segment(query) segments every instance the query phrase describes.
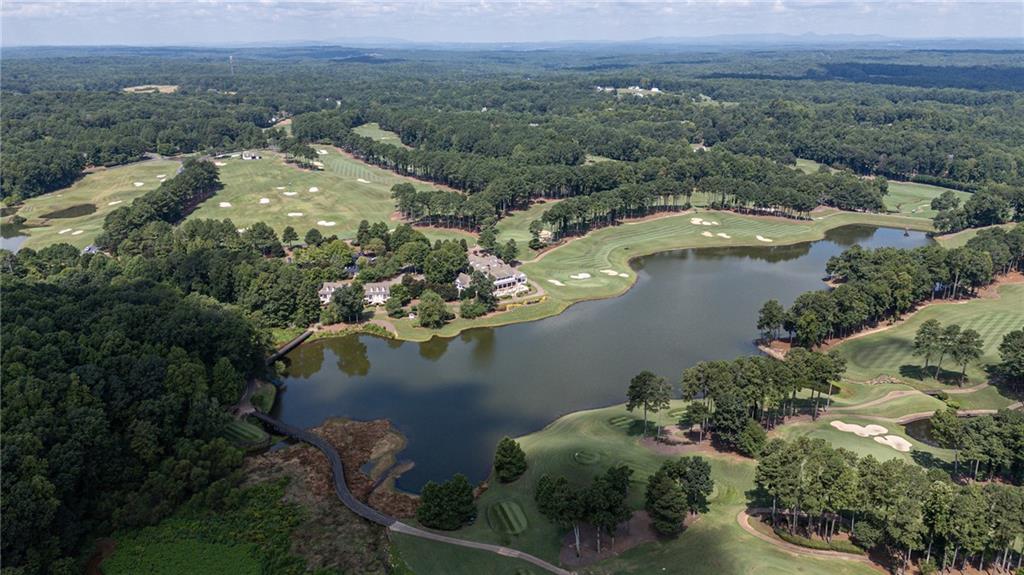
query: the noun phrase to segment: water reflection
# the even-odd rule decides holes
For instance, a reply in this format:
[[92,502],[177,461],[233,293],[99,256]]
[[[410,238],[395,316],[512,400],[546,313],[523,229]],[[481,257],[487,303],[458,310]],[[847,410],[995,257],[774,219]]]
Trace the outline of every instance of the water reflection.
[[400,479],[398,486],[415,491],[429,479],[440,479],[461,471],[477,482],[487,476],[495,444],[504,435],[520,435],[540,428],[559,416],[572,411],[621,402],[630,377],[647,368],[676,381],[683,369],[701,360],[724,359],[757,352],[753,342],[757,310],[766,299],[775,298],[787,305],[802,291],[824,288],[821,279],[826,261],[854,240],[867,247],[925,245],[929,240],[920,232],[904,238],[902,230],[844,228],[815,243],[792,246],[684,250],[651,256],[635,262],[639,283],[621,297],[578,304],[555,318],[492,329],[475,329],[449,339],[435,338],[423,343],[403,343],[364,335],[317,340],[291,353],[286,383],[277,410],[283,421],[311,427],[334,415],[363,419],[388,418],[409,438],[408,448],[400,457],[415,461],[416,467]]

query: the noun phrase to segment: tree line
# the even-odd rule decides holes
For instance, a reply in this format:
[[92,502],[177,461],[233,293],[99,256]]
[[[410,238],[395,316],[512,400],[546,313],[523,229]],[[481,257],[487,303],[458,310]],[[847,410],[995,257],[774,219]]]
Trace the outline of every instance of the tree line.
[[934,246],[911,249],[882,248],[868,251],[856,245],[829,259],[825,269],[831,280],[838,284],[834,289],[806,292],[797,297],[787,311],[774,301],[766,302],[760,311],[757,326],[765,338],[776,338],[783,329],[798,346],[814,347],[833,337],[844,337],[881,321],[897,318],[923,302],[940,298],[953,299],[971,295],[978,289],[991,283],[996,275],[1021,269],[1024,264],[1024,228],[1018,227],[1008,232],[1000,228],[982,230],[963,247],[950,249]]
[[829,541],[842,531],[849,531],[854,542],[863,548],[883,550],[897,572],[904,573],[915,560],[922,572],[959,567],[962,571],[969,562],[980,570],[986,565],[1002,570],[1020,566],[1021,553],[1013,547],[1017,538],[1024,532],[1024,487],[998,483],[956,483],[940,470],[927,470],[897,458],[880,462],[871,455],[861,458],[845,448],[832,448],[825,440],[800,437],[790,442],[775,439],[768,443],[758,461],[755,480],[762,497],[771,504],[770,518],[774,525],[784,521],[786,532]]

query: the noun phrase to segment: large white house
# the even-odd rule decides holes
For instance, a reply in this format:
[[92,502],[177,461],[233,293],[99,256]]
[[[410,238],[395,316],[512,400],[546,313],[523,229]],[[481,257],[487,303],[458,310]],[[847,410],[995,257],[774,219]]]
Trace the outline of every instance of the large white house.
[[[523,292],[528,291],[527,276],[515,268],[509,265],[496,256],[482,253],[476,250],[471,250],[468,255],[470,267],[474,270],[483,272],[492,278],[495,296],[502,297],[516,295]],[[468,274],[461,274],[456,280],[456,287],[460,292],[469,287],[471,279]]]
[[382,305],[390,298],[390,290],[391,284],[387,282],[377,282],[375,283],[368,283],[364,285],[364,300],[371,305]]
[[318,292],[319,299],[322,306],[326,306],[330,303],[334,293],[338,288],[342,287],[349,282],[337,281],[335,282],[324,282]]

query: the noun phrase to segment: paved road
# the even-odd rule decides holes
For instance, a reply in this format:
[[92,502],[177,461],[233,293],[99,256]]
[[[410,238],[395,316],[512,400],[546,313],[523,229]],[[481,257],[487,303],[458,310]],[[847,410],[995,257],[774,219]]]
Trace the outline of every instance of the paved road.
[[358,515],[372,522],[383,526],[394,532],[439,542],[476,549],[526,561],[555,575],[572,575],[572,572],[560,568],[528,553],[505,547],[455,538],[401,523],[395,518],[378,511],[355,498],[346,484],[343,465],[340,456],[334,447],[322,437],[311,432],[291,426],[255,410],[251,415],[285,435],[305,442],[317,448],[327,456],[333,475],[336,494],[343,504]]

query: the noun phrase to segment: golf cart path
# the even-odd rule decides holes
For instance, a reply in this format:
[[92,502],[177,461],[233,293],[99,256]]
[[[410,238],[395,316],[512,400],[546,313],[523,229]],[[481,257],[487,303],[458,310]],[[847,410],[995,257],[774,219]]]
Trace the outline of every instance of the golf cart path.
[[345,480],[344,467],[340,456],[335,448],[325,439],[314,433],[291,426],[258,411],[252,411],[251,415],[283,434],[309,444],[323,452],[331,466],[336,494],[341,502],[353,512],[367,520],[385,527],[394,532],[430,540],[489,552],[526,561],[555,575],[572,575],[572,573],[527,553],[506,547],[461,539],[444,535],[405,524],[359,501],[350,491]]
[[812,549],[796,545],[768,535],[752,527],[749,523],[750,513],[768,513],[772,510],[766,508],[742,509],[736,516],[736,520],[740,527],[749,534],[778,548],[792,555],[813,557],[825,559],[837,559],[862,563],[876,569],[882,569],[866,556],[837,551]]

